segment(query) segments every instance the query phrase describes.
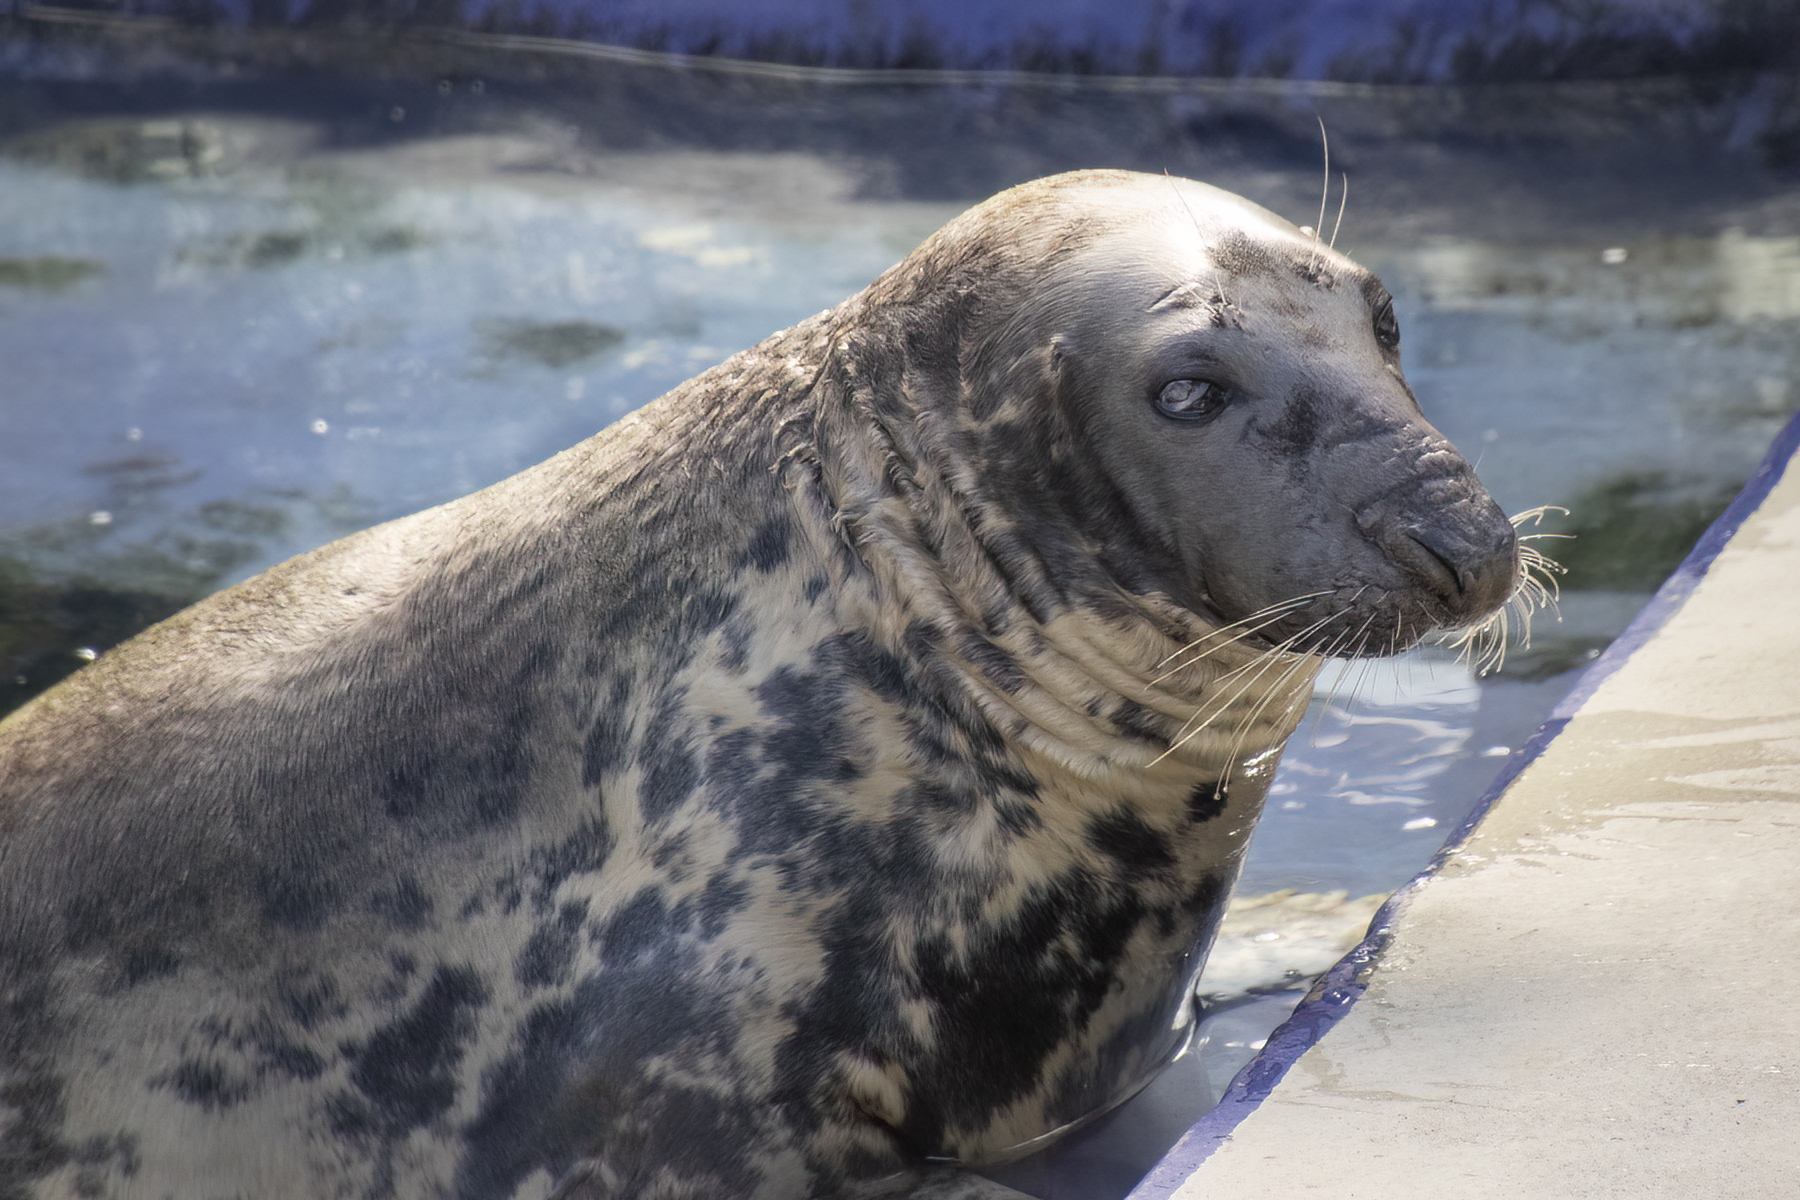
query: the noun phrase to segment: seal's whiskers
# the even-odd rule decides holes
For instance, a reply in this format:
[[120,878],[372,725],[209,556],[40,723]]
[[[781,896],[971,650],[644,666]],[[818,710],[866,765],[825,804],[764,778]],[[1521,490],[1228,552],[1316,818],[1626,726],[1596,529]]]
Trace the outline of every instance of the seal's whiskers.
[[[1378,614],[1370,612],[1355,631],[1348,631],[1333,641],[1325,651],[1322,657],[1334,657],[1362,641]],[[1352,668],[1346,667],[1333,682],[1324,701],[1325,707],[1335,702],[1346,681],[1351,678]],[[1360,681],[1349,688],[1347,695],[1353,696]],[[1363,678],[1367,677],[1366,661],[1358,667],[1363,671]],[[1352,599],[1352,605],[1366,588],[1366,584]]]
[[[1316,117],[1321,135],[1323,164],[1322,169],[1323,178],[1318,218],[1311,231],[1315,244],[1322,239],[1323,219],[1325,215],[1328,201],[1330,177],[1329,138],[1322,117]],[[1317,271],[1320,259],[1315,249],[1311,269]]]
[[[1251,686],[1267,668],[1272,659],[1290,653],[1290,648],[1308,635],[1316,631],[1338,614],[1332,614],[1276,643],[1250,660],[1222,674],[1209,682],[1209,688],[1214,691],[1243,677],[1246,673],[1255,672],[1248,682]],[[1228,704],[1241,693],[1235,692],[1224,701]]]
[[1214,689],[1235,681],[1237,685],[1228,695],[1209,697],[1183,726],[1177,737],[1164,752],[1152,761],[1151,765],[1161,762],[1208,728],[1254,687],[1258,687],[1271,669],[1280,665],[1284,670],[1270,685],[1269,691],[1281,691],[1297,671],[1317,664],[1316,656],[1303,652],[1291,652],[1289,648],[1298,644],[1340,616],[1342,612],[1334,612],[1289,636],[1252,661],[1221,676],[1213,683]]
[[1328,244],[1329,249],[1335,249],[1335,242],[1341,228],[1341,224],[1347,203],[1347,196],[1348,186],[1347,173],[1340,172],[1341,183],[1340,204],[1334,223],[1332,234]]
[[1285,697],[1282,713],[1283,721],[1305,702],[1291,692],[1288,687],[1300,671],[1310,666],[1317,668],[1317,656],[1306,655],[1295,657],[1235,728],[1226,761],[1224,778],[1227,782],[1239,764],[1251,731],[1277,695]]
[[[1306,657],[1313,662],[1322,666],[1324,659],[1336,656],[1349,647],[1358,644],[1366,630],[1371,616],[1357,630],[1340,633],[1319,649]],[[1252,726],[1250,721],[1241,722],[1235,734],[1232,751],[1234,761],[1248,736]],[[1310,689],[1301,696],[1290,697],[1289,704],[1297,702],[1304,707],[1313,704],[1313,693]],[[1335,681],[1333,691],[1340,686],[1348,673],[1346,672]],[[1283,677],[1282,684],[1286,682],[1292,675]],[[1352,694],[1358,685],[1352,685]]]
[[[1243,638],[1271,625],[1317,598],[1330,594],[1330,590],[1321,590],[1298,596],[1266,606],[1239,620],[1212,630],[1164,658],[1157,666],[1169,668],[1151,682],[1160,683],[1187,667],[1227,646],[1241,644]],[[1226,640],[1208,648],[1208,643],[1223,636]]]
[[[1545,609],[1555,611],[1560,592],[1556,577],[1567,572],[1561,564],[1528,543],[1537,540],[1572,536],[1548,531],[1518,535],[1518,570],[1512,593],[1504,604],[1484,621],[1451,634],[1445,643],[1462,657],[1477,674],[1488,674],[1502,669],[1509,647],[1515,640],[1522,650],[1530,647],[1531,622],[1536,612]],[[1523,511],[1508,518],[1516,528],[1527,522],[1537,525],[1549,512],[1567,513],[1560,506],[1544,505]],[[1513,632],[1516,619],[1518,632]]]

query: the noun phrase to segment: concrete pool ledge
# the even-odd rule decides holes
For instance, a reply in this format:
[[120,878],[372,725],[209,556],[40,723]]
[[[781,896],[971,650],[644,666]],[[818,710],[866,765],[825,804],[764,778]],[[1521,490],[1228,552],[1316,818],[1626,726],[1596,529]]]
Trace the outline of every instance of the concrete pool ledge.
[[1268,1200],[1317,1194],[1382,1199],[1800,1196],[1800,897],[1800,470],[1786,470],[1800,445],[1800,417],[1783,429],[1758,473],[1625,634],[1597,661],[1430,868],[1385,906],[1366,941],[1328,976],[1226,1094],[1132,1193],[1131,1200]]

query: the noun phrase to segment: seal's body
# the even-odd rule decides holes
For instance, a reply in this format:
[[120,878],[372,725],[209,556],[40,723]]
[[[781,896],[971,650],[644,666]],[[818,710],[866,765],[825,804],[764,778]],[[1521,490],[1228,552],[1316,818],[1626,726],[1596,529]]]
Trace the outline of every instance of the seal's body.
[[749,1198],[1011,1194],[942,1165],[996,1162],[1132,1093],[1184,1042],[1189,992],[1280,747],[1302,710],[1319,652],[1380,653],[1485,617],[1510,593],[1517,567],[1511,528],[1404,388],[1386,295],[1367,273],[1251,204],[1189,182],[1097,171],[1028,184],[965,214],[862,294],[735,357],[583,445],[484,492],[324,547],[205,602],[121,647],[0,726],[0,1193],[10,1197],[638,1197]]

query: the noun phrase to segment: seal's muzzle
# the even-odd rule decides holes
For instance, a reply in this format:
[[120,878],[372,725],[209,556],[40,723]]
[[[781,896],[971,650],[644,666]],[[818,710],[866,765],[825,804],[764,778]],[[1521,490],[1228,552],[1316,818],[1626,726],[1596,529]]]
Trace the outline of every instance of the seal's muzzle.
[[1518,545],[1515,530],[1503,512],[1470,475],[1466,479],[1453,477],[1412,489],[1401,499],[1390,498],[1357,512],[1357,529],[1428,592],[1442,612],[1433,614],[1443,626],[1455,627],[1481,620],[1505,602],[1515,585],[1518,571]]

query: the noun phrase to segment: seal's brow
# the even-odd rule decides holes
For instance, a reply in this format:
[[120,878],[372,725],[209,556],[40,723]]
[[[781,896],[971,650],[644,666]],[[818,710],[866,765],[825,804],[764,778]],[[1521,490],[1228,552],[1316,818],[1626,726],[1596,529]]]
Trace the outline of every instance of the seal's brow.
[[1392,296],[1379,279],[1372,274],[1364,273],[1357,282],[1366,300],[1372,309],[1377,311],[1392,301]]

